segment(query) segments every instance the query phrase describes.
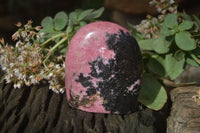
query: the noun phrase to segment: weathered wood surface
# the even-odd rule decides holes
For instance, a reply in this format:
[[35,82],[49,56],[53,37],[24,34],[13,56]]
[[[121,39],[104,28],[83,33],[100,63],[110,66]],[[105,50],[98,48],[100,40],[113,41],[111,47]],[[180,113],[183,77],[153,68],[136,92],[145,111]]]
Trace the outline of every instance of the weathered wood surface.
[[97,114],[85,112],[78,110],[72,108],[68,106],[65,94],[62,95],[56,94],[49,90],[47,84],[41,84],[37,86],[25,87],[21,89],[14,89],[11,84],[0,83],[0,133],[52,133],[102,133],[154,133],[152,112],[148,109],[127,115],[101,114]]
[[197,94],[196,91],[200,89],[200,87],[182,87],[172,90],[171,94],[171,98],[172,102],[173,102],[171,111],[170,116],[167,121],[167,133],[200,133],[200,106],[199,106],[193,101],[192,100],[192,96]]

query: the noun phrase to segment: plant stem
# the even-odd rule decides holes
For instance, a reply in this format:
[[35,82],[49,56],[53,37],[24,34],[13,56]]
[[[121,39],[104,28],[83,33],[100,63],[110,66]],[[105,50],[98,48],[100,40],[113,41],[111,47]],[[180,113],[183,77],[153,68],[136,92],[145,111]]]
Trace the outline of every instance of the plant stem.
[[196,34],[194,35],[192,36],[194,37],[200,37],[200,34]]
[[47,66],[45,64],[46,62],[54,51],[55,51],[55,49],[68,39],[68,37],[64,37],[63,39],[59,41],[55,46],[54,44],[54,47],[50,49],[48,54],[47,55],[47,56],[43,62],[44,66]]
[[190,52],[189,52],[191,57],[199,64],[200,64],[200,60],[193,54]]
[[59,37],[66,36],[66,33],[60,33],[62,34],[58,34],[50,38],[41,44],[42,48],[43,47],[51,41]]

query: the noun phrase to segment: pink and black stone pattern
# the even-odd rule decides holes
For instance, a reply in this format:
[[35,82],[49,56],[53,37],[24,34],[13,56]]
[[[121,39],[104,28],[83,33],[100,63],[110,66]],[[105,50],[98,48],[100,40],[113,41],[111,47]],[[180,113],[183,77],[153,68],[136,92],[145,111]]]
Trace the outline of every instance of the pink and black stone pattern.
[[80,29],[71,40],[66,57],[66,77],[65,81],[66,85],[66,91],[68,103],[73,107],[86,111],[90,112],[99,113],[107,113],[124,114],[133,112],[137,111],[137,107],[138,103],[137,100],[141,83],[142,71],[142,59],[139,47],[135,39],[128,30],[116,24],[110,22],[106,22],[95,22],[87,25]]

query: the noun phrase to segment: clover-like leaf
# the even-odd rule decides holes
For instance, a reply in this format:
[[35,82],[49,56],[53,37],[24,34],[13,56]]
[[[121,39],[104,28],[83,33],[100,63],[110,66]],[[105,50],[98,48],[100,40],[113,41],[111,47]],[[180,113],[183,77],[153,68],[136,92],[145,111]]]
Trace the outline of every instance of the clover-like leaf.
[[62,11],[63,12],[59,12],[55,15],[54,20],[54,25],[56,30],[63,30],[61,29],[65,28],[66,24],[67,26],[68,17],[66,13]]
[[178,61],[179,61],[185,58],[185,53],[181,50],[177,50],[174,55],[174,58]]
[[196,48],[196,44],[194,39],[192,37],[191,39],[191,34],[190,33],[185,31],[182,31],[178,33],[175,35],[175,40],[176,44],[179,48],[183,50],[188,51],[192,50]]
[[169,51],[169,47],[171,44],[171,40],[168,40],[164,37],[166,36],[160,36],[160,37],[156,39],[153,43],[153,48],[156,52],[160,54],[164,54],[168,52]]
[[199,27],[200,25],[200,19],[195,15],[193,15],[193,17],[196,22]]
[[172,80],[176,79],[183,71],[184,69],[183,70],[185,62],[185,58],[180,59],[182,60],[177,60],[175,57],[174,58],[172,54],[167,54],[165,57],[165,69],[167,74],[170,78]]
[[178,27],[179,30],[187,30],[191,29],[194,23],[190,21],[185,21],[181,23]]
[[192,21],[192,17],[190,15],[183,13],[181,13],[180,16],[182,18],[185,20],[190,21]]
[[140,40],[138,43],[141,49],[146,50],[153,50],[153,46],[152,45],[155,39],[147,39],[145,40]]
[[72,24],[78,24],[78,16],[77,12],[73,11],[75,12],[71,12],[69,15],[69,19],[71,20]]
[[198,67],[199,65],[195,60],[191,58],[187,58],[186,61],[188,64],[194,67]]
[[70,19],[69,22],[69,23],[67,27],[66,32],[68,33],[72,32],[73,28],[73,23]]
[[101,16],[104,10],[104,7],[102,7],[94,11],[85,17],[85,19],[93,19],[97,18]]
[[161,35],[168,36],[174,35],[175,34],[175,30],[171,29],[170,29],[164,25],[163,25],[161,29]]
[[158,57],[156,58],[152,58],[148,61],[147,66],[150,71],[156,74],[161,76],[165,76],[165,70],[164,66],[163,62],[164,64],[164,59],[162,57]]
[[144,74],[143,79],[143,80],[139,96],[138,100],[143,104],[149,108],[155,110],[160,110],[165,104],[167,100],[167,94],[165,89],[164,88],[155,78],[148,74]]
[[90,9],[83,11],[78,15],[78,19],[79,21],[84,19],[86,16],[90,15],[93,10],[94,9]]
[[52,31],[53,31],[53,26],[54,28],[53,21],[52,17],[48,16],[44,18],[41,22],[41,24],[44,30],[45,29],[47,32]]
[[88,24],[84,21],[80,21],[80,27],[82,27]]
[[173,29],[177,27],[178,27],[177,16],[177,15],[172,13],[172,14],[167,15],[164,19],[164,23],[166,27]]

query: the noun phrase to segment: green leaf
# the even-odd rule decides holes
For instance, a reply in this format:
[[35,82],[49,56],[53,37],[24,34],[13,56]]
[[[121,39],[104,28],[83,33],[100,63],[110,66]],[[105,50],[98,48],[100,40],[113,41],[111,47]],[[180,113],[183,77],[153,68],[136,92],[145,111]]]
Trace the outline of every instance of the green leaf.
[[164,61],[165,60],[161,57],[157,58],[152,58],[148,61],[147,66],[150,71],[154,73],[163,77],[164,75],[165,77],[165,70],[164,66],[161,62],[161,59],[163,63]]
[[194,67],[198,67],[199,65],[196,61],[191,58],[187,58],[186,61],[188,64]]
[[72,32],[73,28],[73,24],[71,20],[69,20],[69,23],[67,28],[66,31],[68,33]]
[[53,26],[54,28],[53,21],[52,17],[48,16],[46,17],[41,21],[41,24],[44,30],[45,29],[48,31],[53,31]]
[[66,13],[62,11],[63,12],[58,12],[55,16],[54,21],[54,25],[56,30],[63,30],[61,29],[65,28],[66,24],[67,26],[68,17]]
[[185,58],[184,58],[180,60],[175,60],[177,59],[173,57],[172,54],[167,54],[165,57],[165,70],[167,74],[170,78],[172,80],[176,79],[183,71],[184,69],[183,70],[185,62]]
[[196,48],[196,44],[194,39],[192,37],[191,39],[191,34],[190,33],[185,31],[182,31],[178,33],[175,35],[175,40],[176,44],[179,48],[183,50],[188,51],[192,50]]
[[156,39],[153,43],[153,48],[156,52],[160,54],[164,54],[168,52],[169,51],[169,47],[171,43],[169,40],[165,39],[165,37],[164,36],[160,36],[160,37]]
[[[83,13],[83,10],[81,9],[76,9],[75,11],[77,15],[78,16],[79,16],[82,11]],[[78,18],[79,17],[77,17],[77,18]]]
[[82,27],[88,24],[84,21],[80,21],[80,27]]
[[74,27],[75,32],[76,32],[82,27],[78,25]]
[[178,61],[179,61],[185,58],[185,53],[183,51],[179,50],[177,50],[174,55],[174,58]]
[[69,14],[69,18],[73,24],[78,24],[78,19],[77,12],[72,12]]
[[66,52],[68,48],[67,46],[64,48],[63,48],[59,51],[62,55],[66,55]]
[[196,49],[191,52],[198,58],[200,58],[200,47],[197,47]]
[[164,23],[166,27],[174,29],[178,27],[177,16],[176,14],[171,14],[167,15],[164,19]]
[[167,100],[167,94],[164,88],[155,78],[148,74],[144,74],[143,80],[139,96],[138,100],[143,104],[149,108],[155,110],[160,110],[165,104]]
[[78,19],[79,21],[84,19],[86,16],[90,15],[90,14],[93,10],[94,9],[90,9],[86,10],[80,13],[78,17]]
[[178,29],[184,31],[182,30],[187,30],[191,29],[194,23],[190,21],[185,21],[181,23],[178,27]]
[[85,16],[85,19],[93,19],[97,18],[101,16],[104,10],[104,7],[102,7],[98,9],[89,14],[86,18]]
[[195,20],[198,25],[199,27],[200,25],[200,19],[195,15],[193,15],[194,20]]
[[161,35],[168,36],[174,35],[175,34],[175,30],[171,29],[173,30],[169,30],[169,28],[167,28],[164,24],[161,29]]
[[181,17],[185,20],[192,21],[192,17],[189,15],[181,13],[180,16]]
[[146,40],[140,40],[138,43],[141,49],[146,50],[153,50],[152,45],[154,41],[154,39],[148,39]]

